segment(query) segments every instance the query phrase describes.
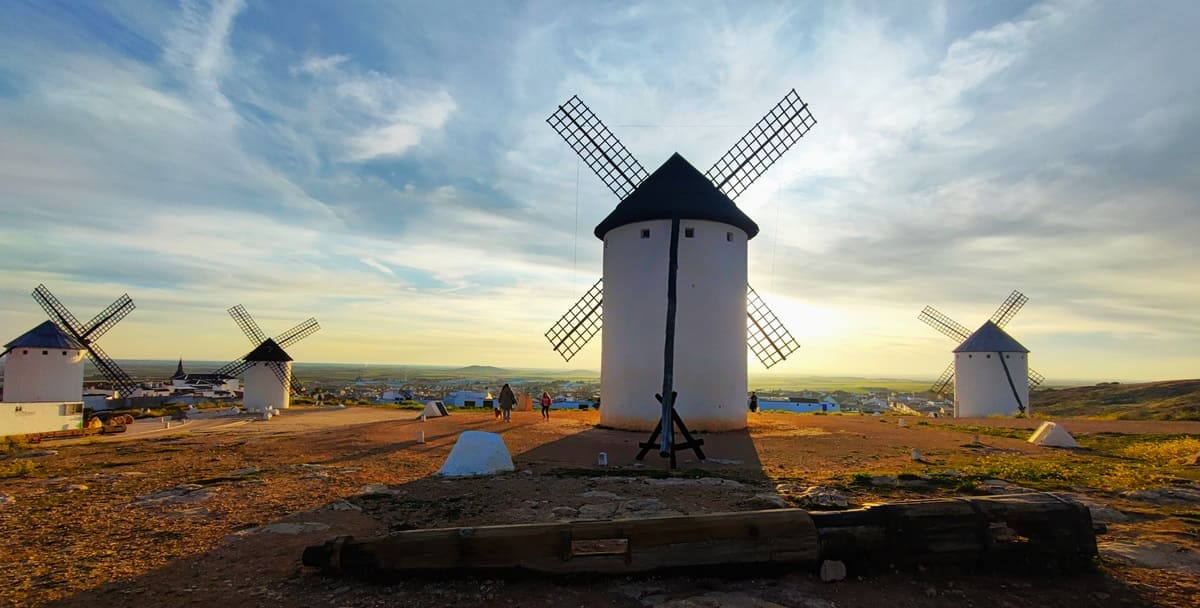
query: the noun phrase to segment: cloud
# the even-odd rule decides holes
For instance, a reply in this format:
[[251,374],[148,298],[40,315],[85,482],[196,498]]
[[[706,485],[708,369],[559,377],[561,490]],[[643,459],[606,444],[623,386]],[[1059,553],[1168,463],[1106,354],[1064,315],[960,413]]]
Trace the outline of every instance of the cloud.
[[326,56],[309,56],[304,59],[301,64],[292,68],[293,73],[301,72],[313,75],[317,75],[334,70],[349,60],[348,55],[337,54]]

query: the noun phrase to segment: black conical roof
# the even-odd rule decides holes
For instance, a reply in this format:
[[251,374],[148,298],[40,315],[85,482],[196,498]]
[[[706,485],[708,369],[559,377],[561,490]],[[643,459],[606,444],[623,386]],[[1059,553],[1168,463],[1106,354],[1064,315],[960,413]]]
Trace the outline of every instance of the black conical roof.
[[1021,352],[1026,353],[1031,352],[993,322],[989,320],[972,334],[953,351],[954,353],[967,352]]
[[85,348],[76,339],[65,332],[56,324],[51,321],[47,320],[6,344],[2,354],[16,348],[39,348],[82,350]]
[[603,239],[606,233],[618,227],[647,220],[672,219],[676,214],[682,219],[716,221],[734,226],[744,230],[750,239],[758,233],[758,225],[744,213],[706,177],[679,154],[675,153],[621,202],[593,231],[597,238]]
[[294,360],[272,339],[268,338],[244,357],[244,361],[260,361],[285,362]]

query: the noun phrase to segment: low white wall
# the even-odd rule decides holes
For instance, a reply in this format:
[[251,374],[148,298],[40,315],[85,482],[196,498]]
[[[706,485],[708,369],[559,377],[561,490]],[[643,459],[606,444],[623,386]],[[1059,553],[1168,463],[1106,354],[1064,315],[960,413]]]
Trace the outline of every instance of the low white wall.
[[82,410],[83,406],[83,402],[0,402],[0,436],[20,435],[82,428],[83,418]]

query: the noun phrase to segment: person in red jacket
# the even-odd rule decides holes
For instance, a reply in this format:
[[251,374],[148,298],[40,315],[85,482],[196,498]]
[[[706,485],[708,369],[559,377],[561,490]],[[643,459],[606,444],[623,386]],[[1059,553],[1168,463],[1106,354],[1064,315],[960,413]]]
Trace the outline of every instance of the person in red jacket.
[[552,404],[552,400],[548,392],[544,391],[540,399],[540,403],[542,415],[544,419],[549,419],[549,414],[550,408]]

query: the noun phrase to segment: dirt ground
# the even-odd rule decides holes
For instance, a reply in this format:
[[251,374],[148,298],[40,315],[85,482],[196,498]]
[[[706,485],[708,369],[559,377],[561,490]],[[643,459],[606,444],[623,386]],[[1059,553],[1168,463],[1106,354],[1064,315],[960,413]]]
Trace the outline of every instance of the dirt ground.
[[[838,486],[854,504],[954,494],[954,488],[856,485],[846,483],[851,474],[942,471],[991,453],[1039,458],[1048,450],[1016,439],[986,435],[976,447],[963,424],[1033,428],[1037,421],[980,420],[898,424],[896,418],[755,413],[746,432],[703,434],[708,460],[701,462],[687,452],[678,463],[687,476],[660,478],[665,463],[652,453],[642,465],[632,459],[644,435],[596,428],[597,412],[555,411],[549,422],[533,412],[516,412],[512,423],[497,422],[490,413],[456,412],[450,417],[416,421],[414,412],[367,408],[290,410],[269,422],[225,419],[190,422],[167,429],[157,422],[138,422],[127,435],[40,444],[29,475],[0,482],[0,606],[443,606],[447,605],[591,607],[796,606],[1177,606],[1200,605],[1200,532],[1194,503],[1164,514],[1107,491],[1073,487],[1075,494],[1110,509],[1109,533],[1101,537],[1102,563],[1096,573],[1062,578],[901,571],[825,584],[811,571],[712,573],[630,577],[401,579],[384,584],[327,578],[300,565],[303,548],[343,535],[372,537],[403,529],[632,516],[706,513],[763,508],[756,501],[782,483]],[[518,471],[494,477],[447,480],[434,475],[464,429],[501,433]],[[1200,423],[1069,421],[1074,433],[1200,434]],[[607,452],[609,467],[596,466],[598,452]],[[911,449],[919,449],[923,461],[913,463]]]

